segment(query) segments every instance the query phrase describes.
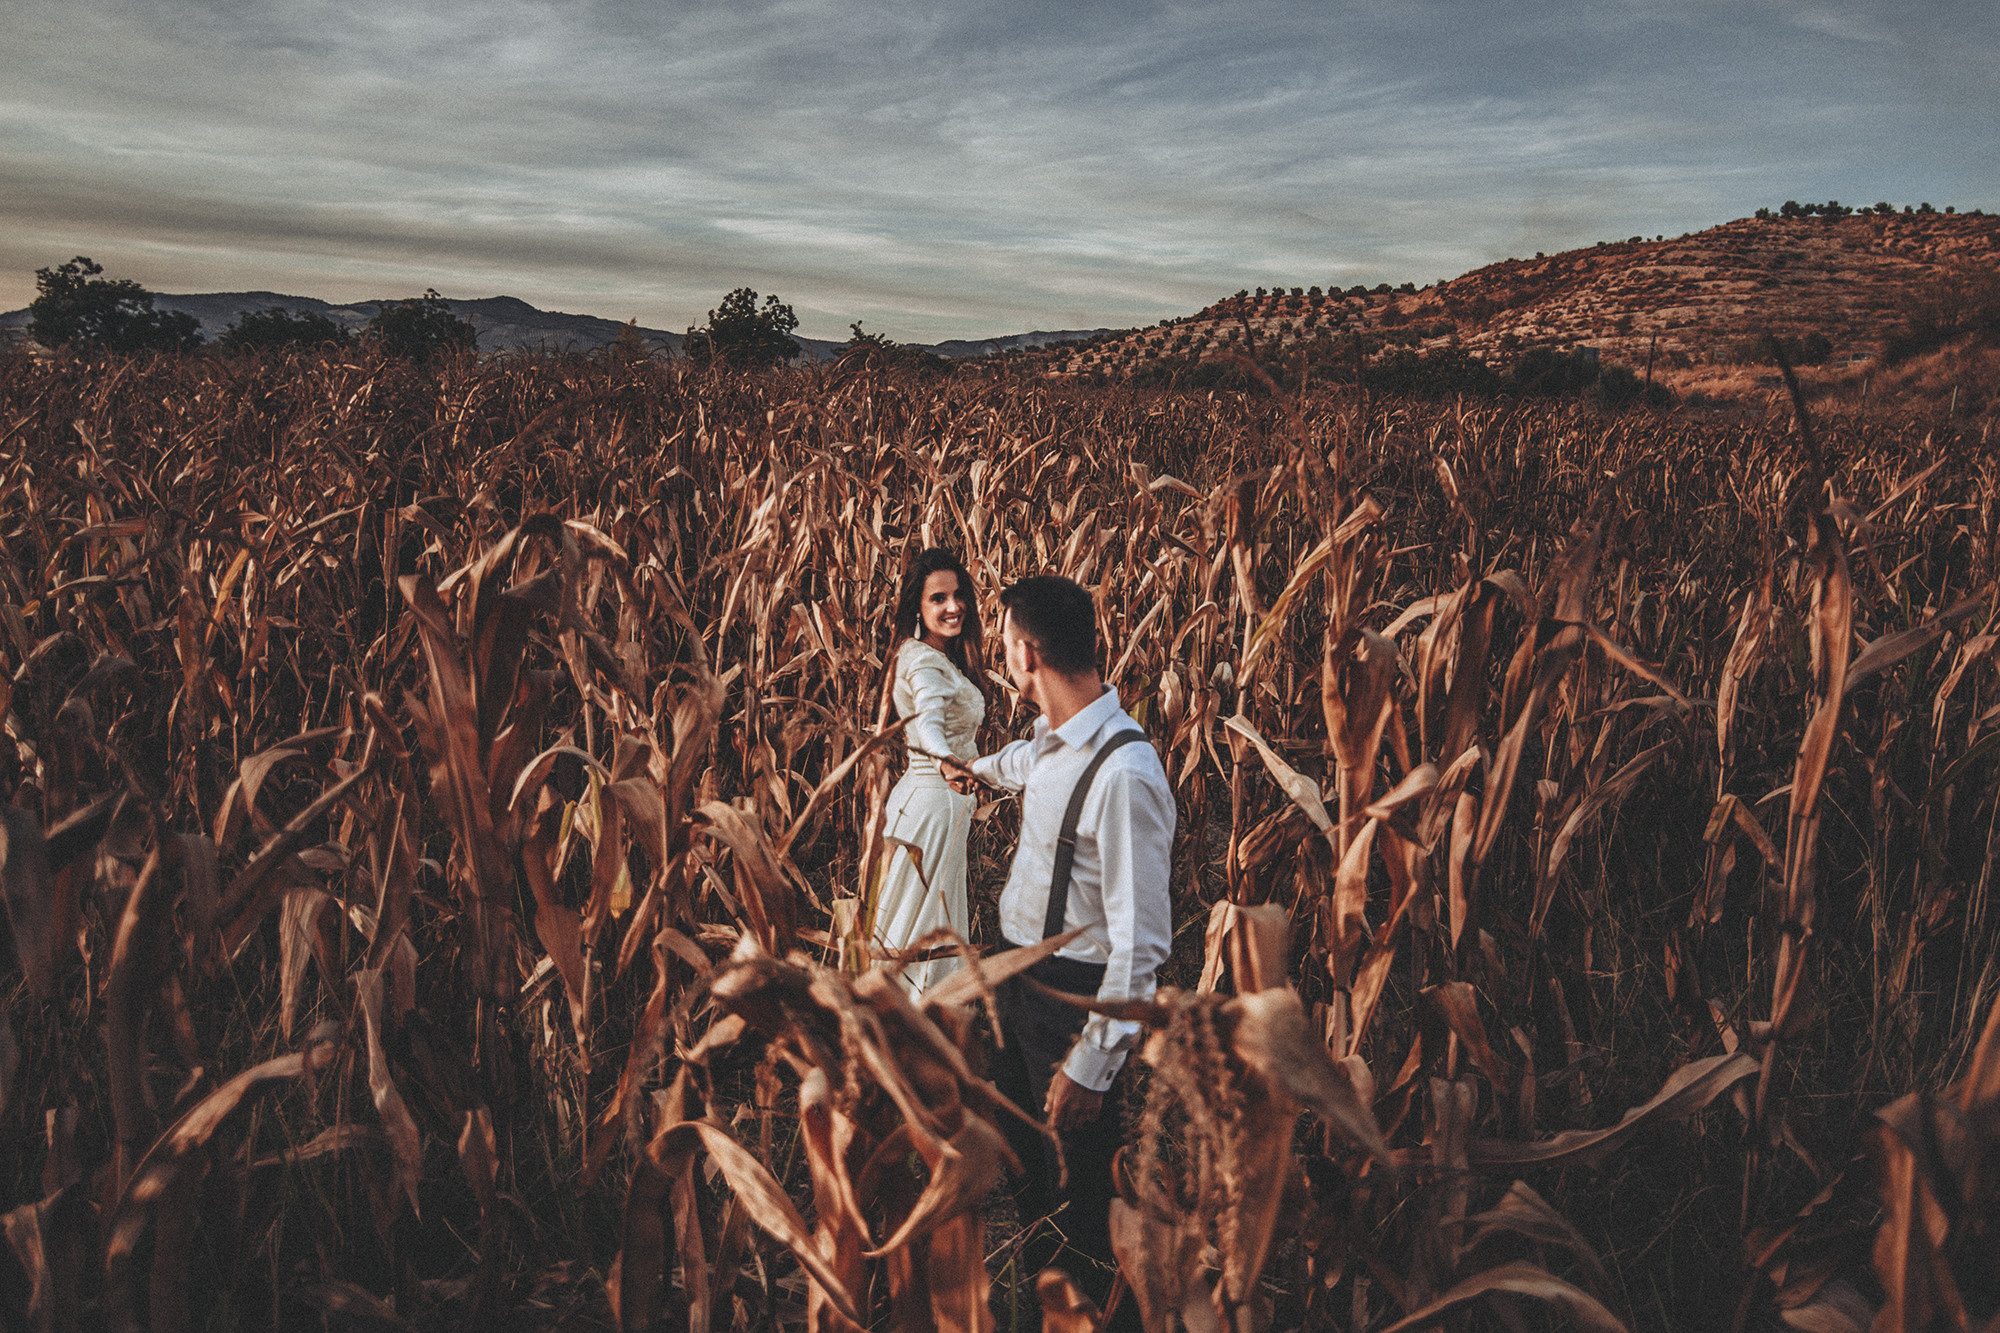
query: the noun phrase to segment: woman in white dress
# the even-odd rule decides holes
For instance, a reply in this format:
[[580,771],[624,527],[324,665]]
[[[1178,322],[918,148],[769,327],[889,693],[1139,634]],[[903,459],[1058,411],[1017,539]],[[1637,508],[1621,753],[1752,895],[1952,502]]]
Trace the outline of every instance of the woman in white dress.
[[[911,719],[905,731],[909,766],[889,796],[885,812],[885,850],[889,858],[873,915],[876,946],[889,953],[904,950],[940,926],[968,936],[967,843],[976,797],[953,792],[941,775],[937,759],[947,754],[969,763],[978,753],[975,737],[985,713],[980,626],[972,581],[955,554],[934,547],[921,552],[903,578],[896,618],[897,644],[889,666],[891,698],[898,716]],[[906,964],[900,978],[914,996],[963,965],[956,956]]]

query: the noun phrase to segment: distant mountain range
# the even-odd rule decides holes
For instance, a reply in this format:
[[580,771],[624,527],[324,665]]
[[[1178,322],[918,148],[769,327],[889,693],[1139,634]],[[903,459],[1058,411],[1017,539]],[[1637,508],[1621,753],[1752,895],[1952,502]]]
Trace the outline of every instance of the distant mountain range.
[[[480,351],[587,351],[612,343],[623,326],[619,321],[593,316],[544,311],[514,297],[500,296],[476,300],[446,300],[450,312],[474,325]],[[192,294],[155,294],[155,308],[190,314],[200,321],[204,337],[212,342],[244,314],[280,307],[296,312],[317,313],[356,332],[392,301],[366,301],[337,305],[315,298],[258,291]],[[980,340],[953,340],[919,347],[952,359],[1088,339],[1114,331],[1099,329],[1083,331],[1030,332]],[[662,350],[679,350],[684,334],[641,326],[636,331],[650,346]],[[842,343],[793,335],[809,360],[826,360],[835,355]],[[26,329],[30,323],[30,313],[24,309],[0,314],[0,331]]]

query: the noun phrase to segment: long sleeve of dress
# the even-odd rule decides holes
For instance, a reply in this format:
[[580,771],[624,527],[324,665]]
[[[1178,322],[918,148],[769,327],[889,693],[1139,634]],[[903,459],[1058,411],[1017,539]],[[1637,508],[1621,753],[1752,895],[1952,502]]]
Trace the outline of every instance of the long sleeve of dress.
[[907,666],[898,663],[909,685],[914,704],[914,714],[905,732],[911,746],[933,757],[953,755],[953,749],[945,724],[946,710],[956,699],[957,686],[952,677],[953,669],[926,662],[918,662]]

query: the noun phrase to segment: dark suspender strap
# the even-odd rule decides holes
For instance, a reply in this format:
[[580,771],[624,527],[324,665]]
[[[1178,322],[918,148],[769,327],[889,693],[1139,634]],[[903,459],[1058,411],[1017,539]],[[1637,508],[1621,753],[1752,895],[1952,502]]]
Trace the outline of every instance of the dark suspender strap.
[[1096,774],[1112,753],[1127,744],[1145,740],[1143,731],[1127,730],[1116,735],[1101,745],[1073,788],[1057,841],[1052,878],[1045,919],[1044,940],[1063,932],[1073,867],[1076,838],[1085,801]]

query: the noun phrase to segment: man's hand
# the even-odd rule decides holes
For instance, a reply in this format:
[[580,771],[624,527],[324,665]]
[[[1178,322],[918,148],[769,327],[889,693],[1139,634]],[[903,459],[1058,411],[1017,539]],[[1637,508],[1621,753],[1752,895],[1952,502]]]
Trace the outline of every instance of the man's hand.
[[971,767],[954,758],[948,757],[938,760],[941,773],[949,786],[956,792],[962,795],[970,795],[977,791],[981,781]]
[[1058,1069],[1054,1075],[1046,1098],[1045,1111],[1050,1127],[1060,1133],[1076,1129],[1093,1122],[1101,1112],[1104,1092],[1086,1089]]

